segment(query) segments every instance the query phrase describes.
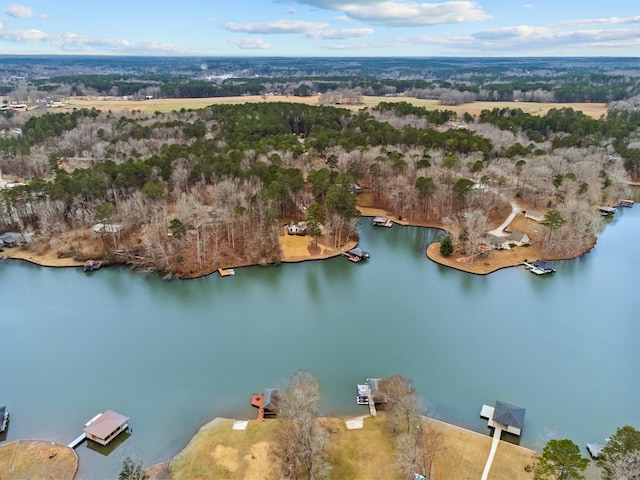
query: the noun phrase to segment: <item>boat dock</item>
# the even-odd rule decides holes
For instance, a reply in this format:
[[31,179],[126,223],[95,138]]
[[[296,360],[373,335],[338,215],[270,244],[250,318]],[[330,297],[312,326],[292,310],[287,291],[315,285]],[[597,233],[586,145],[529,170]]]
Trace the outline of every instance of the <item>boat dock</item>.
[[263,405],[264,395],[261,393],[253,393],[252,396],[251,405],[257,408],[258,408],[258,420],[263,420],[264,418],[264,412]]
[[[367,384],[365,385],[358,385],[359,396],[366,397],[366,403],[369,407],[371,417],[377,416],[377,412],[370,386]],[[362,400],[359,400],[359,404],[360,402]]]
[[594,443],[587,443],[586,446],[589,453],[593,459],[597,459],[602,453],[604,448],[604,445],[602,445]]
[[69,442],[68,447],[74,449],[83,442],[86,438],[86,433],[83,433],[70,443]]
[[232,269],[226,269],[220,268],[219,267],[218,272],[221,277],[234,276],[235,274],[235,270],[231,268]]
[[541,260],[532,263],[522,262],[526,269],[537,275],[541,275],[553,273],[557,270],[555,268],[551,263]]

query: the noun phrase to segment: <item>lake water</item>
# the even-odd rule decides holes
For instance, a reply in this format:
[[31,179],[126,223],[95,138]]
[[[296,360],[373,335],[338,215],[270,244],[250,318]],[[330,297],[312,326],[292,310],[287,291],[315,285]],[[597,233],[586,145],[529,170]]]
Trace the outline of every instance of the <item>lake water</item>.
[[314,372],[323,392],[322,414],[365,414],[366,408],[355,405],[355,385],[368,377],[382,377],[398,373],[410,378],[436,418],[485,433],[487,422],[478,416],[482,404],[501,400],[527,408],[521,445],[539,449],[553,432],[556,438],[570,438],[579,445],[603,440],[623,424],[640,425],[638,280],[640,268],[640,206],[619,210],[591,252],[577,260],[556,262],[557,274],[538,278],[519,266],[484,276],[466,274],[437,265],[425,257],[426,246],[438,238],[437,230],[410,227],[372,228],[368,219],[362,219],[360,246],[372,253],[369,261],[354,265],[343,258],[270,267],[238,268],[235,278],[212,276],[195,280],[170,282],[118,268],[106,268],[88,275],[80,269],[42,268],[19,262],[0,262],[0,322],[2,345],[0,404],[9,406],[12,417],[7,439],[39,438],[68,443],[81,433],[84,423],[107,408],[131,416],[132,433],[110,453],[84,444],[78,448],[81,478],[115,477],[125,453],[137,452],[148,466],[178,453],[203,424],[215,417],[255,418],[256,412],[250,405],[250,393],[280,384],[300,367]]

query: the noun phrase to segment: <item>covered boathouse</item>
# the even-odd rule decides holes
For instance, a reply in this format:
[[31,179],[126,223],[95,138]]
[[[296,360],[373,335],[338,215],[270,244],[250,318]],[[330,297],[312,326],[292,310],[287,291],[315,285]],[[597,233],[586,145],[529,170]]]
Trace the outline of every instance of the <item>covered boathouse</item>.
[[103,413],[99,414],[87,423],[83,431],[88,439],[92,440],[104,446],[111,442],[120,433],[127,430],[129,418],[113,411],[108,410]]

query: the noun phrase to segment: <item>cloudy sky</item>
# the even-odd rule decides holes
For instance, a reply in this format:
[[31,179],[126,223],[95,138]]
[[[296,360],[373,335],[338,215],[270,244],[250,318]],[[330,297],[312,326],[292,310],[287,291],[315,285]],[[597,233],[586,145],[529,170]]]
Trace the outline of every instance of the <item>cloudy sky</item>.
[[94,0],[34,0],[24,3],[0,3],[0,54],[104,54],[241,56],[640,56],[640,2],[636,0],[490,0],[468,1],[383,0],[140,0],[98,2]]

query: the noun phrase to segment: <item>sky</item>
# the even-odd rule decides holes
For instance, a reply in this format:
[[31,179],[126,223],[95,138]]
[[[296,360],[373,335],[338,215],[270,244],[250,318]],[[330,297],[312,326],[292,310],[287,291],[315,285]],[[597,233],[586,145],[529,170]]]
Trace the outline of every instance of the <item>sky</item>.
[[640,57],[640,2],[636,0],[492,0],[474,1],[369,0],[113,0],[100,2],[93,0],[31,0],[24,3],[0,2],[0,54],[132,55],[191,56],[379,57],[430,56],[498,57],[531,56],[623,56]]

